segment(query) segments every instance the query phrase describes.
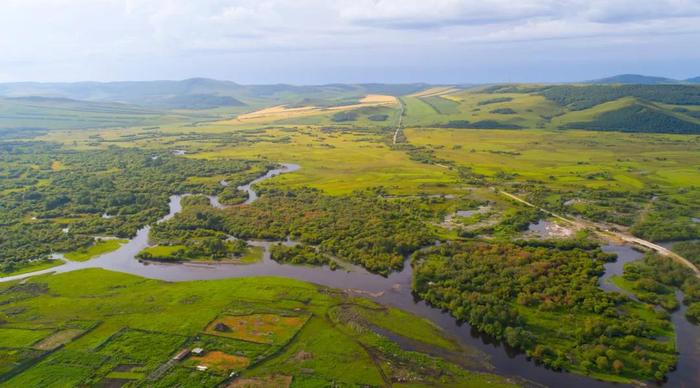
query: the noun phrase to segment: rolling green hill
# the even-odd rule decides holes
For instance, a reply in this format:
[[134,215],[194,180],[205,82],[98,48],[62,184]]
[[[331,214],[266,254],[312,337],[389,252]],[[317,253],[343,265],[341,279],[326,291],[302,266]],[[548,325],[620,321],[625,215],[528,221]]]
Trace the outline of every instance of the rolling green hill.
[[334,84],[314,86],[299,86],[282,84],[270,85],[242,85],[229,81],[224,81],[201,78],[195,78],[179,81],[110,82],[48,83],[32,83],[34,82],[0,84],[0,97],[21,97],[34,96],[68,98],[77,100],[121,102],[151,107],[181,109],[197,109],[221,106],[238,106],[242,104],[262,105],[272,105],[296,103],[306,98],[327,101],[353,97],[361,97],[368,94],[378,94],[401,95],[413,93],[426,88],[426,84]]
[[541,92],[544,97],[560,105],[573,110],[580,110],[592,107],[599,104],[625,97],[635,97],[649,101],[679,105],[700,105],[700,87],[688,85],[595,85],[585,86],[563,85],[548,88]]
[[197,116],[169,112],[162,110],[121,103],[109,102],[79,101],[66,98],[38,97],[28,97],[0,98],[0,134],[7,136],[13,134],[41,133],[50,130],[85,129],[142,126],[157,126],[170,123],[196,120]]
[[516,85],[497,85],[455,91],[437,96],[408,96],[403,98],[406,108],[406,126],[466,129],[580,129],[606,131],[700,134],[700,87],[692,85],[620,85]]
[[620,74],[622,75],[617,75],[587,82],[591,84],[646,84],[650,85],[663,84],[676,84],[682,82],[677,80],[669,78],[652,76],[648,76],[636,74]]
[[180,81],[120,82],[104,83],[22,83],[0,84],[0,128],[4,133],[35,132],[58,129],[115,128],[179,123],[183,125],[231,118],[239,115],[277,106],[293,108],[317,107],[319,113],[277,118],[268,124],[317,124],[388,128],[398,121],[399,107],[379,107],[338,114],[334,108],[356,105],[368,94],[400,96],[404,112],[403,126],[468,129],[577,129],[636,132],[681,133],[700,133],[700,86],[662,78],[631,75],[623,75],[600,80],[596,84],[560,85],[513,84],[466,87],[449,86],[433,87],[423,84],[334,84],[313,86],[277,85],[242,85],[232,82],[198,78]]
[[676,133],[680,134],[689,133],[700,133],[700,124],[693,122],[683,120],[656,107],[638,103],[615,110],[606,112],[601,114],[592,121],[584,122],[575,122],[567,124],[565,127],[575,129],[587,129],[603,131],[640,132],[663,133]]

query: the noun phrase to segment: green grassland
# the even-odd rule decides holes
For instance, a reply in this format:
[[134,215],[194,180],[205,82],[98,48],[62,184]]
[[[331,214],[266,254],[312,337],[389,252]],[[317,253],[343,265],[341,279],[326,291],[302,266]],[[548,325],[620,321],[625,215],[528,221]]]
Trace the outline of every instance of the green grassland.
[[174,245],[166,246],[168,245],[161,246],[155,246],[146,248],[139,253],[142,255],[147,254],[149,259],[158,260],[175,260],[173,261],[183,260],[180,258],[175,256],[175,254],[181,251],[185,251],[187,248],[183,245]]
[[165,125],[180,122],[187,122],[206,117],[199,113],[189,115],[181,113],[155,110],[127,104],[91,102],[57,98],[29,97],[25,98],[0,98],[0,133],[5,132],[19,134],[23,131],[41,131],[76,129],[110,128],[114,127],[153,126]]
[[64,254],[65,258],[72,261],[86,261],[97,256],[117,250],[121,245],[127,242],[127,240],[121,239],[109,239],[98,241],[88,247]]
[[222,147],[217,150],[192,154],[194,158],[212,159],[227,158],[251,158],[264,157],[271,161],[301,164],[301,170],[292,174],[287,174],[275,179],[275,183],[292,187],[310,186],[321,189],[331,194],[342,194],[369,187],[384,186],[393,192],[402,193],[410,193],[418,191],[433,192],[443,190],[441,186],[454,181],[454,174],[436,166],[427,166],[410,160],[406,154],[392,151],[377,135],[344,131],[325,133],[316,127],[300,129],[270,129],[265,131],[265,135],[274,138],[288,138],[286,142],[270,142],[264,141],[242,144],[236,147]]
[[260,261],[262,258],[263,252],[263,248],[257,247],[247,247],[243,255],[237,259],[241,264],[251,264]]
[[139,257],[149,260],[166,261],[170,261],[215,262],[231,262],[239,264],[249,264],[257,262],[262,259],[262,248],[256,247],[246,247],[241,255],[233,255],[229,258],[223,258],[213,259],[207,256],[195,257],[188,256],[188,247],[184,245],[157,245],[146,248],[139,253]]
[[506,85],[498,85],[488,88],[481,87],[424,97],[414,95],[401,97],[407,109],[405,124],[410,127],[433,127],[499,129],[560,129],[577,128],[604,131],[679,133],[700,134],[700,117],[697,112],[699,88],[692,86],[646,86],[630,87]]
[[[136,386],[165,386],[177,380],[180,385],[215,385],[228,379],[228,374],[215,371],[196,372],[190,362],[167,362],[182,348],[196,346],[249,359],[251,364],[242,371],[244,378],[281,374],[293,376],[294,386],[314,386],[319,384],[382,385],[384,379],[411,369],[411,386],[430,386],[437,384],[448,386],[510,386],[507,380],[488,374],[473,372],[435,358],[402,350],[361,322],[341,322],[328,314],[336,305],[355,305],[378,309],[378,305],[368,301],[348,298],[342,294],[306,283],[278,278],[265,278],[169,283],[99,270],[84,270],[71,273],[35,278],[24,284],[13,283],[1,285],[3,299],[20,289],[26,290],[22,298],[7,301],[3,308],[15,310],[0,326],[0,358],[6,371],[4,386],[60,386],[105,383],[111,378],[127,378]],[[255,313],[297,317],[307,322],[289,338],[267,345],[204,335],[203,330],[215,317]],[[457,346],[428,322],[390,309],[387,316],[399,319],[382,319],[377,324],[399,335],[411,338],[429,338],[431,346],[446,346],[451,351]],[[55,330],[79,319],[99,322],[83,335],[62,347],[32,360],[31,346]],[[27,349],[25,363],[12,362],[14,355]],[[412,324],[405,330],[400,318],[410,318]],[[395,362],[394,367],[378,364],[378,360]],[[41,328],[21,328],[41,321]]]
[[[495,130],[411,129],[406,130],[407,139],[414,144],[433,148],[438,156],[455,161],[462,165],[470,167],[477,173],[492,176],[502,171],[518,174],[516,180],[548,181],[548,185],[558,186],[577,185],[592,187],[603,187],[621,190],[638,190],[654,185],[677,188],[700,185],[700,175],[695,167],[700,163],[700,138],[677,135],[635,135],[616,133],[601,135],[595,132],[583,131],[560,131],[532,130],[525,132]],[[609,179],[586,179],[589,174],[603,171],[608,173]]]
[[[550,117],[559,113],[562,110],[553,103],[538,95],[522,94],[498,94],[495,98],[493,94],[470,91],[463,91],[442,96],[424,97],[405,97],[407,118],[406,127],[422,127],[449,126],[451,122],[466,120],[472,123],[490,121],[527,128],[534,128],[543,127]],[[505,114],[497,112],[505,108],[509,108],[516,113]]]

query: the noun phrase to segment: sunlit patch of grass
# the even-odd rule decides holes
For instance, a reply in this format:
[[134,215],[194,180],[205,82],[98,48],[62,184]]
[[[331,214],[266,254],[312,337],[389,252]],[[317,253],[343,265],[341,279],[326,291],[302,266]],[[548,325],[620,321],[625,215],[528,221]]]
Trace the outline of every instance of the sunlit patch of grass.
[[86,261],[98,256],[117,250],[121,245],[127,242],[127,240],[121,239],[109,239],[107,240],[99,240],[89,247],[79,249],[75,251],[64,254],[65,258],[72,261]]

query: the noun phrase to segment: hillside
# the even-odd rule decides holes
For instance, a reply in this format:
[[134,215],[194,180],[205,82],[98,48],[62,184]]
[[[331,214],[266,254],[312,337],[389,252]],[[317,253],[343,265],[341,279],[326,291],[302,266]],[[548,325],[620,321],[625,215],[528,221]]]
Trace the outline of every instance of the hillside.
[[666,133],[689,134],[696,133],[700,133],[700,124],[690,121],[686,121],[666,112],[658,107],[645,104],[636,103],[619,109],[602,113],[590,121],[582,122],[574,122],[566,124],[563,128],[580,129],[586,129],[603,131]]
[[200,79],[172,81],[54,84],[32,83],[0,84],[0,130],[6,133],[62,129],[115,128],[134,126],[157,126],[164,123],[221,122],[250,126],[260,124],[295,125],[340,125],[353,128],[391,127],[397,120],[402,107],[405,126],[465,129],[577,129],[632,132],[683,133],[700,133],[700,86],[688,84],[652,84],[652,79],[630,75],[614,77],[607,80],[648,82],[634,84],[612,83],[570,85],[507,84],[464,88],[455,86],[432,86],[421,84],[333,84],[317,86],[270,85],[242,85],[227,81]]
[[0,98],[0,133],[4,136],[27,135],[31,133],[38,134],[52,130],[70,130],[140,126],[159,126],[165,124],[203,119],[201,115],[170,112],[161,108],[154,108],[115,102],[83,101],[60,97],[33,97],[22,97]]
[[596,84],[644,84],[648,85],[665,84],[674,84],[682,82],[677,80],[663,77],[649,76],[634,74],[620,74],[622,75],[617,75],[600,79],[588,81],[585,83]]
[[180,81],[107,82],[51,83],[10,83],[0,84],[0,97],[21,97],[34,96],[66,98],[78,100],[119,102],[152,107],[180,109],[199,109],[223,106],[239,106],[247,104],[266,104],[295,103],[306,98],[311,98],[325,101],[353,97],[361,97],[368,94],[402,95],[412,93],[425,88],[425,84],[359,84],[355,85],[335,84],[312,86],[299,86],[282,84],[272,85],[241,85],[233,82],[200,78],[193,78]]
[[636,74],[622,74],[583,82],[586,84],[619,84],[642,85],[682,84],[695,84],[700,83],[700,77],[696,77],[685,79],[676,79],[665,77],[651,76]]
[[634,132],[681,133],[700,133],[700,87],[692,85],[550,85],[515,84],[511,85],[498,85],[462,90],[450,89],[437,94],[419,94],[401,97],[406,109],[406,125],[410,127],[430,127],[464,129],[577,129]]

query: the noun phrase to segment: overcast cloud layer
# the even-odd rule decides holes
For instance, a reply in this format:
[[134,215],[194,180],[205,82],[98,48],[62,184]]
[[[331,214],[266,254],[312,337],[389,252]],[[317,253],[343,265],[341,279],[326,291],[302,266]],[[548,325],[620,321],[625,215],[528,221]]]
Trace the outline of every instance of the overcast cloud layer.
[[232,80],[243,83],[413,82],[454,83],[509,81],[566,81],[596,78],[619,73],[641,73],[681,78],[700,76],[700,0],[257,0],[0,0],[0,81],[51,81],[179,79],[198,76]]

